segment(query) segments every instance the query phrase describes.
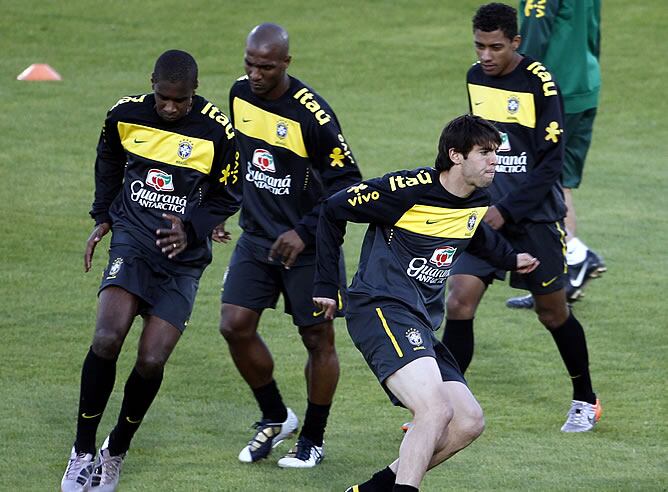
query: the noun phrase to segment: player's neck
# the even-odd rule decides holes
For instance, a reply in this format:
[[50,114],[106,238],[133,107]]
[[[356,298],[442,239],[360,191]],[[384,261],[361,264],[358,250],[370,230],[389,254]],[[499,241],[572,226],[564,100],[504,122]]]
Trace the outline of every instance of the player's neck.
[[439,176],[439,181],[445,190],[453,195],[461,198],[465,198],[472,194],[476,187],[467,183],[466,183],[458,169],[453,166],[450,170],[441,172]]
[[501,77],[507,75],[513,72],[517,67],[520,63],[524,57],[520,54],[516,52],[515,52],[513,56],[513,58],[511,62],[501,74],[498,75]]

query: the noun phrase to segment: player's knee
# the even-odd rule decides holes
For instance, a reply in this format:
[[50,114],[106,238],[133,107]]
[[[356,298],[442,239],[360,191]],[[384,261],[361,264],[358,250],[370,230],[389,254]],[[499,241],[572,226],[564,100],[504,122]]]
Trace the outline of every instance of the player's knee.
[[560,307],[558,308],[536,308],[536,312],[539,320],[548,330],[553,330],[561,326],[567,320],[569,313],[567,306]]
[[485,422],[483,412],[479,405],[465,413],[460,424],[460,432],[467,437],[468,440],[472,441],[481,435],[485,428]]
[[303,344],[309,353],[316,353],[327,354],[336,356],[333,328],[330,323],[325,323],[323,324],[299,329]]
[[92,348],[95,354],[104,359],[116,359],[121,349],[123,342],[123,337],[115,330],[104,329],[97,327],[92,344]]
[[237,322],[232,318],[226,316],[222,316],[220,321],[219,330],[221,334],[228,343],[244,342],[251,338],[255,330],[249,330],[248,327],[241,323]]
[[475,316],[476,305],[465,298],[465,297],[452,293],[447,296],[446,301],[447,317],[454,319],[471,319]]
[[155,354],[151,353],[149,354],[140,354],[137,359],[136,364],[136,368],[141,376],[147,379],[153,379],[159,377],[164,370],[164,367],[167,361],[167,357],[163,354]]

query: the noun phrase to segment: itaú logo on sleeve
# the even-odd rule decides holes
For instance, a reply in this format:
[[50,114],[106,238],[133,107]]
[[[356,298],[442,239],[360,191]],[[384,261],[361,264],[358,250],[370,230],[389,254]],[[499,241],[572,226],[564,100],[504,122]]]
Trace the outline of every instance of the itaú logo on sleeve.
[[451,246],[447,246],[443,248],[437,248],[432,255],[430,259],[430,263],[435,264],[438,268],[451,265],[453,258],[457,248]]
[[174,191],[173,179],[171,175],[159,169],[150,169],[147,176],[146,180],[146,184],[151,187],[158,191]]
[[264,149],[256,149],[253,154],[252,164],[257,167],[263,171],[270,172],[274,173],[276,171],[274,163],[274,159],[271,153]]

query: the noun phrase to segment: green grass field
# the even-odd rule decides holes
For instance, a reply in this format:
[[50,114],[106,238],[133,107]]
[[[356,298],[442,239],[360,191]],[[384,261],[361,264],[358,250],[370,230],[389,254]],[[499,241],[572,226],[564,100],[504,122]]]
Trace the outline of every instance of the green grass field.
[[[0,204],[0,490],[57,490],[74,435],[81,363],[92,337],[98,280],[106,261],[106,242],[98,249],[93,272],[84,275],[81,254],[93,224],[87,215],[92,197],[95,146],[106,110],[122,95],[146,92],[154,59],[167,48],[190,50],[200,64],[200,92],[226,109],[228,88],[241,73],[245,34],[257,23],[271,20],[282,24],[291,32],[292,73],[317,89],[333,106],[367,178],[393,169],[431,164],[442,124],[467,110],[463,75],[474,60],[470,21],[478,1],[268,2],[143,1],[117,2],[1,1],[2,56],[0,60]],[[486,413],[487,431],[468,449],[427,475],[423,490],[664,490],[668,489],[667,374],[668,317],[665,310],[668,231],[668,166],[665,41],[668,12],[664,0],[637,2],[607,0],[603,7],[603,92],[583,186],[576,194],[580,236],[607,259],[608,273],[588,287],[586,299],[574,306],[588,336],[593,381],[606,409],[596,432],[569,436],[558,432],[570,403],[570,384],[551,338],[530,312],[509,311],[502,303],[513,291],[503,284],[492,287],[478,315],[476,356],[467,376]],[[232,247],[216,245],[215,263],[205,273],[191,323],[168,365],[162,389],[134,441],[123,472],[120,490],[340,491],[395,459],[407,411],[392,407],[350,341],[342,321],[337,326],[342,374],[326,437],[326,461],[315,470],[297,471],[278,470],[274,459],[248,466],[235,459],[258,415],[252,395],[235,370],[218,329],[219,284]],[[306,404],[302,370],[306,354],[289,319],[280,310],[266,312],[261,331],[275,355],[277,380],[287,403],[302,416]],[[98,435],[100,442],[113,425],[136,350],[138,324],[128,337],[119,364],[117,383]],[[48,62],[64,76],[60,83],[17,82],[15,76],[34,62]],[[350,227],[346,248],[350,270],[356,263],[362,228]],[[285,443],[273,457],[289,449]]]

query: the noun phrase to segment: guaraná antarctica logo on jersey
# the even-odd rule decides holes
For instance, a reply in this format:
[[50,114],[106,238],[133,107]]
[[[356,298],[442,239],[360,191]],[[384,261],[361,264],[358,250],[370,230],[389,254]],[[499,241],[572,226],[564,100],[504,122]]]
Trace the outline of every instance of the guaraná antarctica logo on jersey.
[[283,121],[279,121],[277,124],[276,129],[276,134],[280,139],[284,139],[287,137],[288,131],[288,127],[287,123]]
[[177,154],[181,159],[186,160],[191,156],[193,149],[193,145],[191,141],[187,140],[183,140],[179,142]]
[[423,341],[421,334],[418,330],[414,328],[410,328],[410,329],[406,331],[405,335],[408,340],[410,344],[414,346],[413,349],[414,351],[419,350],[424,350]]
[[[429,260],[421,257],[416,257],[411,260],[406,270],[407,275],[417,281],[429,284],[441,284],[445,282],[450,273],[450,269],[442,269],[438,266],[434,267],[429,265]],[[432,258],[439,258],[438,252],[444,248],[439,248],[432,253]]]
[[511,114],[515,114],[519,111],[520,107],[520,101],[518,97],[514,96],[510,96],[508,99],[507,104],[507,111]]
[[154,191],[144,186],[144,182],[137,180],[133,181],[130,186],[130,199],[145,208],[152,208],[168,212],[172,212],[184,215],[187,203],[187,197],[163,193],[158,192],[171,192],[175,190],[172,175],[155,168],[149,170],[145,180],[146,185],[157,191]]
[[433,253],[430,262],[438,267],[442,267],[451,265],[454,255],[458,248],[451,246],[447,246],[443,248],[437,248]]
[[106,279],[115,279],[120,270],[123,263],[123,258],[119,257],[115,259],[110,268],[107,276]]
[[173,180],[171,175],[159,169],[150,169],[147,176],[146,180],[146,184],[151,187],[158,191],[174,191]]
[[477,220],[478,215],[476,211],[473,211],[470,215],[467,221],[467,225],[466,226],[468,231],[473,231],[475,227]]
[[266,174],[266,172],[275,173],[276,171],[275,162],[272,154],[268,151],[264,149],[256,149],[253,154],[252,163],[248,163],[246,177],[247,181],[254,184],[259,189],[264,189],[276,195],[290,195],[291,177],[292,176],[288,175],[282,178]]
[[262,171],[274,173],[276,171],[274,163],[274,159],[271,153],[264,149],[255,149],[252,159],[252,164],[262,170]]

